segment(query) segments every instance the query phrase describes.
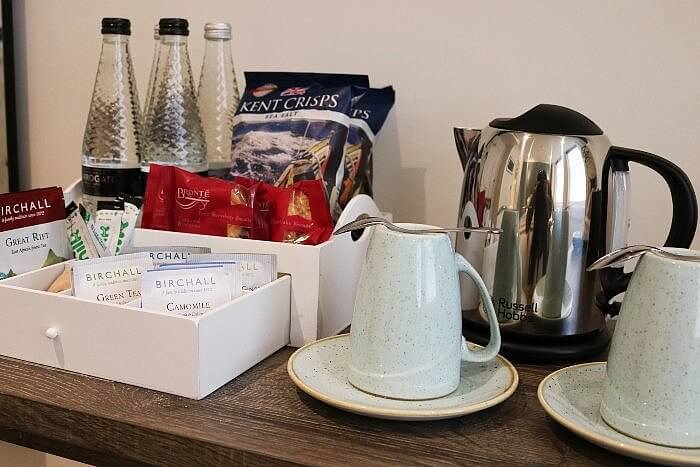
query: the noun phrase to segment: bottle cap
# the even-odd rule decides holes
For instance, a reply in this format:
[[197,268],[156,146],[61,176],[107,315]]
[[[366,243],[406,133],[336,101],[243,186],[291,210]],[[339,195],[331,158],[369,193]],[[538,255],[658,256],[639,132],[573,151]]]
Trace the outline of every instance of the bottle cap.
[[112,34],[131,35],[130,19],[118,18],[103,18],[101,22],[101,34]]
[[168,35],[178,35],[187,36],[189,35],[188,22],[186,19],[178,18],[161,18],[159,21],[159,36]]
[[229,23],[221,22],[210,22],[205,24],[204,30],[206,31],[204,35],[205,39],[231,39],[231,26]]

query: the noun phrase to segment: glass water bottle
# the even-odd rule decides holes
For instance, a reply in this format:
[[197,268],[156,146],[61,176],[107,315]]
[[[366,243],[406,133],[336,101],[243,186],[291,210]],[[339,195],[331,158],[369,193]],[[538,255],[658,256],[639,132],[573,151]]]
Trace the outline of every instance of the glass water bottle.
[[154,84],[157,70],[158,60],[158,53],[160,50],[160,43],[159,26],[157,23],[154,27],[153,40],[154,38],[154,47],[151,67],[150,71],[148,84],[146,97],[144,102],[144,106],[143,115],[147,115],[149,107],[153,93]]
[[121,18],[104,18],[101,24],[102,46],[91,103],[85,128],[82,152],[83,205],[94,214],[98,200],[113,200],[121,194],[137,195],[141,194],[140,157],[140,122],[139,105],[129,45],[130,20]]
[[202,173],[207,171],[206,144],[197,103],[187,44],[187,37],[189,33],[187,20],[176,18],[164,18],[159,21],[159,31],[160,41],[157,68],[151,100],[145,120],[145,140],[141,166],[143,171],[148,171],[148,164],[155,163],[174,165],[189,171]]
[[198,102],[207,144],[207,157],[209,165],[209,175],[223,177],[230,172],[233,118],[239,104],[240,98],[231,51],[231,27],[229,23],[215,22],[205,24],[205,50],[199,83],[198,94]]

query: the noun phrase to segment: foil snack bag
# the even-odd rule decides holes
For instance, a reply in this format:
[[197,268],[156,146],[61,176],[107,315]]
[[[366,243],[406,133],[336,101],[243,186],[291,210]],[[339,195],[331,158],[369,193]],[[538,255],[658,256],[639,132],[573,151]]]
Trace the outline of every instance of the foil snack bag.
[[72,257],[72,252],[69,245],[65,222],[66,214],[62,189],[57,187],[20,192],[0,194],[0,235],[2,239],[0,246],[0,280],[64,261]]
[[325,193],[334,217],[340,214],[339,197],[344,169],[344,148],[348,135],[352,99],[355,86],[369,87],[368,78],[362,75],[346,75],[299,73],[246,72],[246,89],[235,117],[232,139],[232,160],[231,175],[247,177],[279,187],[285,187],[302,180],[322,180]]
[[344,208],[351,198],[358,194],[367,194],[372,196],[373,162],[373,148],[375,139],[382,127],[395,101],[395,93],[393,87],[389,86],[380,89],[369,88],[361,95],[353,99],[349,131],[345,149],[345,165],[344,176],[339,201],[340,206]]

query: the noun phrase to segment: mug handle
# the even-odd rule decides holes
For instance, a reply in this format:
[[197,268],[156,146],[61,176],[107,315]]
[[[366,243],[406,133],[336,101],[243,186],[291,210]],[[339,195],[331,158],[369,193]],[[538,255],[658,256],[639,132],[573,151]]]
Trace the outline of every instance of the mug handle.
[[495,311],[487,288],[481,277],[474,267],[462,256],[458,253],[455,253],[455,258],[458,271],[467,274],[473,281],[479,290],[481,297],[481,301],[486,311],[488,317],[490,336],[487,346],[483,349],[474,351],[469,349],[466,340],[462,336],[462,353],[461,358],[463,361],[478,362],[485,362],[491,360],[497,356],[501,346],[501,336]]

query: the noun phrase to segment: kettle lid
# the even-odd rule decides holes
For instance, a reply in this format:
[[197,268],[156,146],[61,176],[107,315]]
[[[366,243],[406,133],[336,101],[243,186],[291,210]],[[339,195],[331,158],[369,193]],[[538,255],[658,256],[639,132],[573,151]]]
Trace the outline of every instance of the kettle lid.
[[508,130],[532,133],[563,135],[602,135],[603,131],[591,120],[580,113],[566,107],[549,104],[541,104],[514,118],[498,118],[490,122],[491,127]]

